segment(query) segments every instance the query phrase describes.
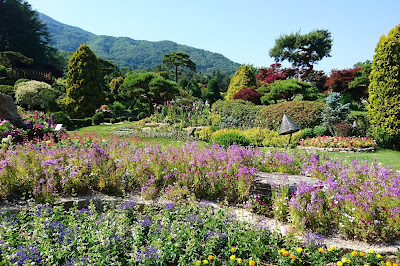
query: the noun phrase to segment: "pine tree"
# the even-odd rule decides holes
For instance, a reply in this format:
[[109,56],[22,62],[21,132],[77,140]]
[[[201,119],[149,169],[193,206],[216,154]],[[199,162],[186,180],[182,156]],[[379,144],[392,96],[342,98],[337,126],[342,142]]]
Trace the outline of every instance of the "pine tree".
[[242,89],[256,86],[256,80],[255,75],[250,66],[246,65],[241,65],[235,73],[230,82],[227,92],[226,96],[226,100],[232,100],[234,95]]
[[210,102],[211,104],[215,102],[220,99],[221,99],[221,96],[219,87],[218,83],[216,79],[213,79],[209,81],[207,88],[207,98]]
[[100,64],[98,59],[94,53],[90,49],[87,45],[82,44],[72,56],[70,59],[68,64],[67,83],[66,110],[68,115],[73,118],[82,118],[92,116],[97,108],[104,102],[104,93],[102,89],[101,81],[102,81],[100,69]]
[[382,35],[376,47],[373,61],[371,69],[369,91],[369,103],[368,113],[372,127],[382,130],[384,134],[388,134],[390,137],[400,139],[400,23],[390,31],[388,36]]

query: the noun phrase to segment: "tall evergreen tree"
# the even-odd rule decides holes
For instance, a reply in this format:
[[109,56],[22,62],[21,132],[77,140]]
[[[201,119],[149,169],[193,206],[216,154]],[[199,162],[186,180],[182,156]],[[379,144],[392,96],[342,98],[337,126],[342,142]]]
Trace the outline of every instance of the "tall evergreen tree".
[[255,75],[250,66],[246,65],[241,65],[243,66],[240,66],[231,79],[227,92],[226,96],[226,100],[232,100],[234,95],[242,89],[256,86],[256,80]]
[[94,114],[95,110],[103,104],[104,100],[104,94],[101,83],[102,79],[100,69],[100,64],[98,59],[94,53],[90,49],[87,45],[82,44],[71,57],[68,64],[68,69],[66,84],[67,82],[66,109],[68,115],[73,118],[82,118],[90,116]]
[[50,36],[45,25],[41,21],[37,12],[33,10],[28,2],[21,0],[0,0],[0,52],[7,51],[13,51],[18,52],[34,60],[34,64],[43,64],[48,62],[54,60],[54,54],[55,50],[50,46]]
[[[390,137],[400,140],[400,23],[390,31],[388,36],[382,35],[375,49],[375,53],[371,69],[369,91],[369,103],[368,113],[372,127],[378,128]],[[397,142],[397,148],[399,148],[400,144]]]

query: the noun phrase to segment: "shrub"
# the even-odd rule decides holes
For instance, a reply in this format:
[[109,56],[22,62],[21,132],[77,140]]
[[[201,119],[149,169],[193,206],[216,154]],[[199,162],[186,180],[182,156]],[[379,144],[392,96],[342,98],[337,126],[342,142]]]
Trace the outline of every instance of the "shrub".
[[54,115],[54,123],[57,124],[63,124],[68,130],[72,130],[73,128],[73,124],[72,122],[64,112],[55,112]]
[[115,124],[117,121],[117,119],[113,118],[111,118],[110,121],[110,123]]
[[374,126],[372,126],[368,129],[367,133],[367,137],[372,138],[374,138],[378,146],[384,148],[391,149],[400,143],[400,135],[392,135],[382,129],[382,128]]
[[132,117],[128,117],[128,122],[133,122],[134,120],[134,118]]
[[260,99],[262,95],[257,91],[253,88],[243,88],[245,89],[241,89],[240,91],[233,95],[233,99],[236,100],[240,99],[242,100],[251,102],[257,105],[259,105],[261,104],[261,100]]
[[19,79],[15,82],[14,86],[15,86],[21,83],[29,81],[29,79],[27,79],[21,78],[23,79]]
[[217,136],[218,137],[214,138],[214,142],[221,146],[229,146],[235,144],[243,146],[247,146],[250,145],[250,140],[249,140],[245,137],[242,135],[235,133],[227,133]]
[[[289,136],[287,135],[281,135],[276,131],[269,130],[265,130],[265,136],[263,142],[262,141],[263,146],[270,147],[286,147],[286,144],[287,146],[289,140]],[[295,147],[300,143],[300,139],[304,138],[303,137],[303,131],[299,131],[291,135],[293,136],[292,137],[291,142],[289,146],[290,147]]]
[[195,131],[194,135],[195,133],[196,138],[200,139],[198,140],[206,141],[206,142],[210,141],[211,137],[214,132],[212,129],[212,127],[208,126],[209,127],[205,127],[200,130],[196,131]]
[[257,106],[250,102],[241,100],[227,101],[217,100],[212,106],[212,113],[220,115],[221,123],[227,123],[232,122],[233,125],[235,121],[238,127],[240,123],[241,124],[247,126],[264,126],[259,123],[260,119],[260,112],[264,106]]
[[340,103],[340,101],[342,97],[339,93],[335,92],[334,93],[330,93],[328,97],[326,98],[326,102],[328,106],[323,110],[322,119],[323,117],[323,125],[326,126],[330,133],[334,135],[337,135],[336,129],[336,125],[343,122],[345,120],[346,120],[348,115],[350,111],[349,108],[350,104],[349,103],[345,104],[344,105]]
[[92,126],[92,118],[85,118],[83,119],[71,119],[71,121],[76,128],[91,126]]
[[233,99],[233,95],[234,95],[242,89],[245,88],[256,86],[256,79],[254,73],[249,65],[243,65],[241,66],[240,66],[231,79],[225,98],[229,101]]
[[322,126],[315,126],[313,129],[313,135],[316,136],[321,136],[326,135],[327,131],[326,133],[326,127]]
[[352,135],[353,130],[352,125],[345,123],[340,123],[336,125],[336,135],[340,137],[347,137]]
[[7,85],[0,85],[0,93],[6,94],[14,98],[15,98],[15,90],[13,86]]
[[310,138],[314,137],[313,129],[311,128],[306,128],[304,129],[303,130],[303,138]]
[[104,122],[104,116],[102,112],[98,113],[97,113],[93,115],[92,120],[94,125],[101,125],[99,124]]
[[15,95],[16,103],[26,105],[33,109],[35,106],[39,106],[47,109],[49,101],[54,101],[59,97],[59,93],[52,89],[50,85],[44,82],[41,82],[33,80],[31,81],[23,82],[18,84],[15,88]]
[[276,130],[280,127],[283,115],[285,114],[291,119],[298,125],[302,128],[318,126],[322,120],[322,116],[321,114],[326,105],[322,103],[305,101],[292,101],[290,102],[285,102],[272,105],[266,106],[261,110],[260,115],[262,122],[267,128],[271,129]]

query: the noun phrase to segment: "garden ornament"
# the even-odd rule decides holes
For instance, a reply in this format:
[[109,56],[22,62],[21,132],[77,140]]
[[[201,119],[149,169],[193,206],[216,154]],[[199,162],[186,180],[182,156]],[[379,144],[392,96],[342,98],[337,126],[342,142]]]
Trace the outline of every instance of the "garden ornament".
[[353,129],[357,128],[359,126],[356,120],[355,119],[352,125]]
[[292,133],[294,133],[300,130],[300,127],[296,124],[288,117],[285,115],[283,115],[283,117],[281,125],[279,132],[279,135],[285,135],[290,134],[289,141],[285,149],[287,149],[287,148],[290,143],[292,137]]

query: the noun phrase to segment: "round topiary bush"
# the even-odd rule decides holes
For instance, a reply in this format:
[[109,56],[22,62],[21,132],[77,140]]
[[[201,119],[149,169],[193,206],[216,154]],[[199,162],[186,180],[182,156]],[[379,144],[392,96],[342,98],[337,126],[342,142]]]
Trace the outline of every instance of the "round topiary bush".
[[68,129],[66,130],[70,130],[74,128],[74,126],[72,122],[67,115],[63,112],[55,112],[54,115],[54,123],[57,124],[62,124]]
[[214,142],[221,146],[229,146],[235,144],[243,146],[247,146],[251,144],[250,140],[245,137],[242,135],[235,133],[227,133],[218,136],[214,138]]
[[94,125],[101,125],[99,124],[104,122],[104,116],[103,112],[99,112],[99,113],[94,114],[92,118],[92,121]]

